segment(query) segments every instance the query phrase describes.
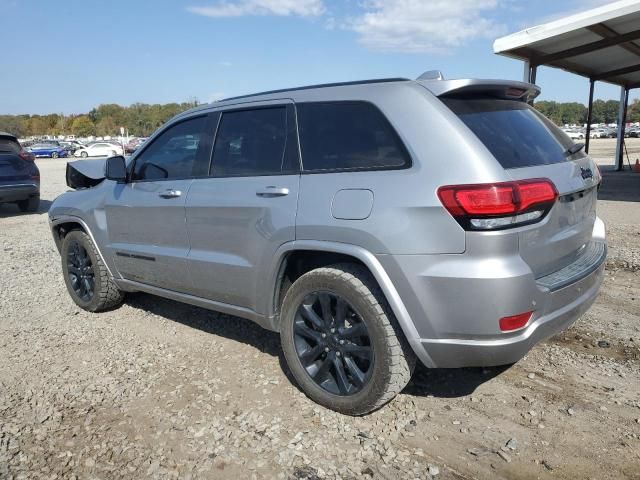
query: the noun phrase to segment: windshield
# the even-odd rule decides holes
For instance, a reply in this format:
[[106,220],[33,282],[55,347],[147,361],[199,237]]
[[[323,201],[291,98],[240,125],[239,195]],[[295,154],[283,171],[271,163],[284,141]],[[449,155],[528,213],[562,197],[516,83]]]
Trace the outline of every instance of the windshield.
[[584,157],[583,151],[570,155],[566,151],[575,143],[553,123],[528,104],[519,101],[495,99],[449,99],[441,99],[466,125],[482,142],[505,169],[558,163]]

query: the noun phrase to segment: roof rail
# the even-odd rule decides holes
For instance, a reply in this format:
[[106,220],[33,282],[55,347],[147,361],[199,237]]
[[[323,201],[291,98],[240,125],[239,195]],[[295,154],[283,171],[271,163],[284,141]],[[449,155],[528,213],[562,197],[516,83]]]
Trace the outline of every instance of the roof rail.
[[298,91],[312,89],[335,87],[354,85],[359,85],[379,83],[397,82],[410,80],[406,78],[381,78],[379,79],[374,79],[355,81],[321,84],[298,87],[268,91],[226,98],[219,100],[219,102],[240,99],[257,96],[270,94],[290,92],[291,91]]
[[416,80],[444,80],[444,76],[440,70],[429,70],[420,75]]

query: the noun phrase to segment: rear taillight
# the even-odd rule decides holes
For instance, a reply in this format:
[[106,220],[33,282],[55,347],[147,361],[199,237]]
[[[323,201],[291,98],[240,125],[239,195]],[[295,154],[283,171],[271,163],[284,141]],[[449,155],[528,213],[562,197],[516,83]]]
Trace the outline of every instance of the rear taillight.
[[511,316],[505,317],[499,319],[499,326],[501,331],[511,331],[516,330],[522,328],[527,325],[533,314],[533,311],[530,311]]
[[35,156],[31,153],[26,151],[27,150],[21,150],[18,154],[19,157],[23,160],[27,161],[31,161],[31,162],[35,160]]
[[534,179],[488,184],[480,184],[445,186],[438,189],[438,196],[444,206],[455,219],[467,230],[495,230],[519,226],[538,221],[546,215],[556,201],[558,195],[554,185],[549,179]]

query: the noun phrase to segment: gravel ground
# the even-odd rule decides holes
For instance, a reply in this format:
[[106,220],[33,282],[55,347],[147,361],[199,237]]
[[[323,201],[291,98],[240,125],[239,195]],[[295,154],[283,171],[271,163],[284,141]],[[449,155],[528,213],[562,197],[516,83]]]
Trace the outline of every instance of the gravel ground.
[[124,306],[103,314],[91,314],[78,309],[66,293],[59,258],[49,232],[45,210],[56,195],[64,191],[64,160],[39,159],[43,182],[43,208],[41,214],[21,214],[12,206],[0,206],[0,405],[0,478],[284,478],[468,479],[473,478],[640,479],[640,280],[637,272],[640,241],[640,203],[603,200],[598,207],[608,223],[612,255],[602,291],[594,307],[569,330],[534,348],[526,358],[509,368],[441,370],[420,369],[403,393],[381,410],[363,418],[346,417],[316,406],[298,390],[286,373],[277,335],[263,330],[247,321],[143,294],[129,295]]

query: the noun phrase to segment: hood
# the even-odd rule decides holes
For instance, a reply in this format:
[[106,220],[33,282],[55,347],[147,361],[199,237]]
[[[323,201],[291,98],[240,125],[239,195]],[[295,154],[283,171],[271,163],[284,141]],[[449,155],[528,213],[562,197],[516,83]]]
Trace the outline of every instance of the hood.
[[105,159],[97,159],[95,160],[79,160],[67,163],[66,172],[66,183],[70,188],[77,189],[89,188],[97,185],[105,179]]

